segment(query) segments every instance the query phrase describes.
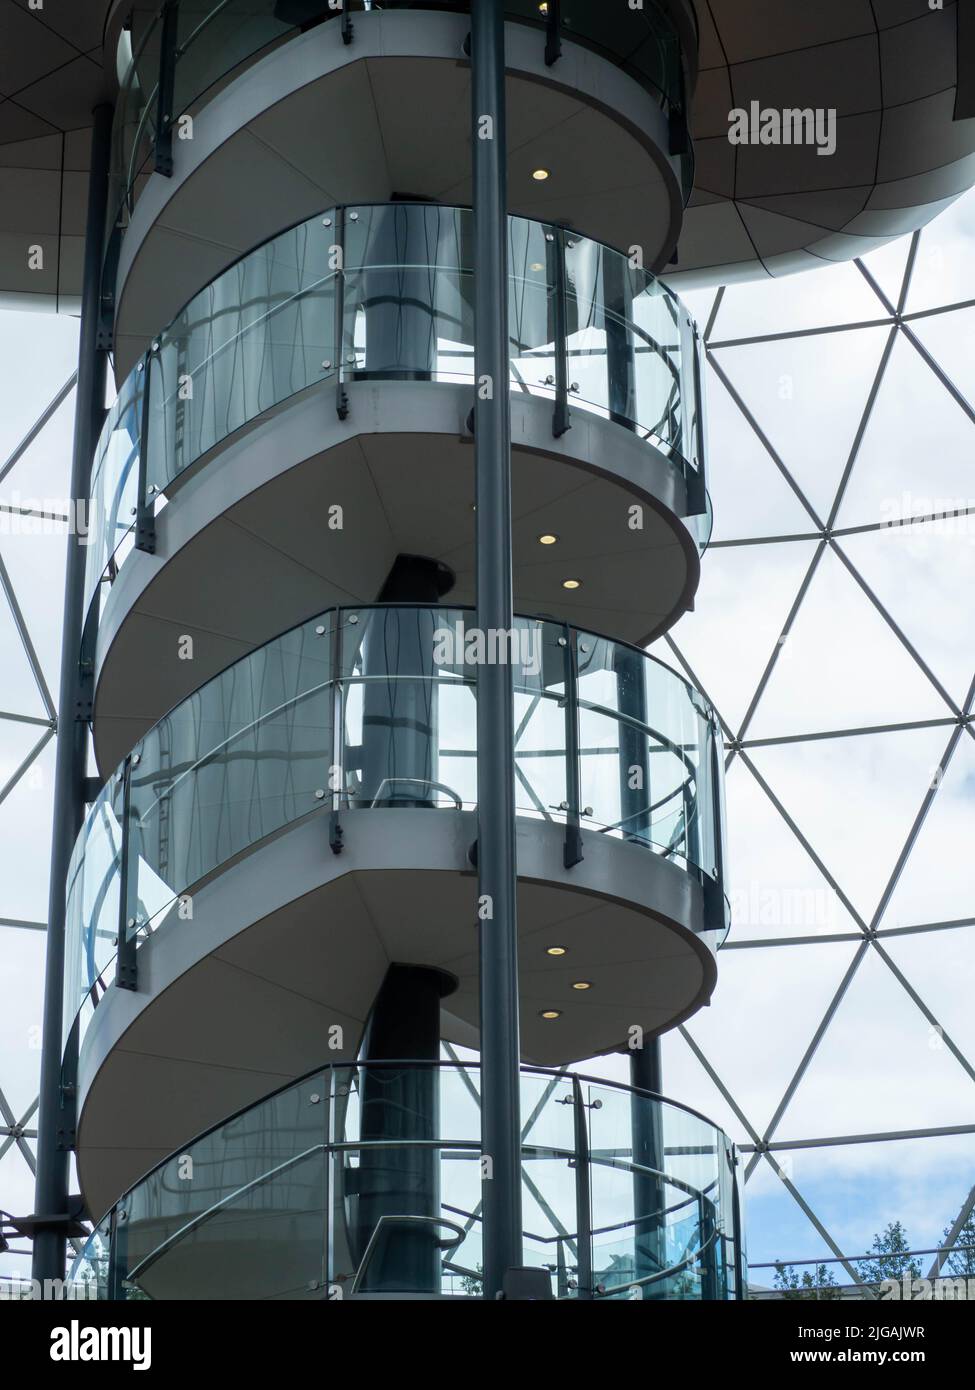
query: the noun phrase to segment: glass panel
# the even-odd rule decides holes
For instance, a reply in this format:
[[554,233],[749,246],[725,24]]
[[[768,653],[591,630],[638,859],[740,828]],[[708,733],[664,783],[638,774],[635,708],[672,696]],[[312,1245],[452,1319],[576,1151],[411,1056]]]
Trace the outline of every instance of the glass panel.
[[89,512],[85,584],[85,612],[89,609],[106,569],[120,564],[119,548],[130,534],[135,519],[142,428],[144,375],[140,365],[124,382],[101,431],[93,464]]
[[328,1080],[318,1077],[307,1079],[237,1115],[164,1162],[124,1198],[118,1209],[116,1252],[123,1295],[128,1299],[264,1299],[324,1296],[325,1146],[328,1118]]
[[137,929],[155,929],[177,895],[218,866],[280,828],[320,808],[325,801],[332,758],[332,690],[329,685],[331,641],[327,633],[318,634],[321,623],[309,623],[270,643],[201,688],[150,731],[141,746],[139,764],[132,770],[131,823],[135,844],[129,858]]
[[109,1289],[111,1250],[111,1235],[112,1219],[111,1214],[92,1230],[81,1251],[72,1262],[68,1275],[68,1289],[64,1292],[67,1299],[105,1300],[110,1297]]
[[473,345],[472,216],[467,210],[404,203],[347,209],[345,213],[345,260],[343,362],[346,372],[417,379],[473,380]]
[[578,638],[581,770],[581,798],[586,818],[604,833],[650,846],[677,862],[693,864],[710,876],[717,869],[714,733],[704,700],[670,670],[633,648],[581,634]]
[[132,0],[129,22],[120,34],[116,58],[119,92],[115,108],[112,138],[110,208],[125,226],[139,185],[148,175],[154,140],[161,45],[160,0]]
[[123,784],[116,776],[106,786],[91,807],[71,857],[67,883],[63,1039],[64,1043],[79,1012],[88,1000],[94,1006],[110,980],[104,977],[116,954],[120,904],[119,893],[122,839],[121,831]]
[[[480,1077],[477,1065],[375,1064],[336,1067],[304,1079],[231,1118],[162,1163],[122,1199],[112,1220],[103,1221],[74,1265],[72,1279],[96,1284],[99,1297],[209,1299],[349,1298],[408,1293],[478,1298],[482,1291]],[[526,1067],[521,1074],[524,1262],[550,1271],[555,1298],[576,1298],[589,1238],[596,1297],[719,1298],[733,1296],[735,1255],[732,1155],[726,1138],[703,1118],[658,1099],[558,1072]]]
[[[271,46],[339,15],[331,0],[180,0],[177,15],[173,110],[175,117],[194,108],[209,91],[222,85],[242,67],[260,58]],[[683,108],[683,84],[680,42],[672,22],[654,0],[644,0],[638,10],[624,5],[608,8],[602,0],[562,0],[563,35],[593,48],[624,68],[665,104]],[[113,180],[118,192],[118,205],[134,202],[140,176],[147,170],[155,133],[156,99],[161,47],[160,0],[136,0],[131,27],[123,32],[118,56],[121,96],[116,120]],[[543,26],[536,0],[505,0],[505,16]],[[426,8],[412,0],[385,0],[382,9]],[[431,1],[428,8],[469,12],[469,4]],[[353,13],[369,7],[360,0],[351,0]]]
[[286,398],[329,375],[334,369],[334,308],[335,276],[331,261],[335,232],[315,217],[250,253],[193,299],[161,337],[150,368],[149,461],[146,480],[160,492],[189,465],[231,433]]

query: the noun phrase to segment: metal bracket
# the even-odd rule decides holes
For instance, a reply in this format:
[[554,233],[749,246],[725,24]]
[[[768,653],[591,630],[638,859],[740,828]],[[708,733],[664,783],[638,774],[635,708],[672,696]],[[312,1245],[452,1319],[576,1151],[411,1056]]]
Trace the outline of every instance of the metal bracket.
[[118,988],[133,991],[137,989],[137,953],[135,904],[136,888],[131,871],[132,831],[131,780],[134,754],[125,759],[122,772],[123,779],[122,810],[120,821],[122,832],[119,873],[120,889],[115,983]]
[[155,554],[156,537],[154,503],[149,502],[147,477],[150,400],[150,382],[153,356],[157,348],[154,344],[143,360],[143,376],[136,506],[135,548],[145,553]]
[[79,694],[76,702],[75,713],[75,719],[81,722],[90,723],[93,715],[93,668],[92,663],[83,661],[80,663]]
[[550,269],[550,283],[554,283],[554,313],[555,383],[556,397],[552,427],[553,437],[560,438],[571,428],[571,419],[568,405],[568,347],[567,278],[564,235],[561,230],[553,229],[547,235],[550,239],[548,261]]
[[349,0],[342,0],[342,18],[341,25],[342,39],[344,44],[349,46],[353,42],[354,30],[349,4]]
[[329,822],[329,845],[334,855],[342,854],[344,846],[344,832],[340,820],[339,812],[334,810],[330,813]]
[[561,30],[561,0],[548,0],[546,11],[547,16],[546,31],[545,60],[546,66],[552,66],[562,57]]
[[87,777],[84,782],[83,787],[83,792],[84,800],[86,805],[92,805],[98,798],[104,785],[98,777]]

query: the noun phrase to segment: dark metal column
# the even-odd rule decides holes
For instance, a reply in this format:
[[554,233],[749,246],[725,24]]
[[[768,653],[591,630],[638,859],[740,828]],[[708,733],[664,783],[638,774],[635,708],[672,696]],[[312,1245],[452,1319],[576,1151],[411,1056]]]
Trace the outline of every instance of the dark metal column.
[[[372,1009],[362,1046],[361,1095],[361,1139],[390,1147],[362,1148],[358,1173],[357,1257],[361,1259],[380,1222],[386,1218],[386,1239],[376,1245],[365,1278],[369,1292],[441,1292],[440,1151],[426,1145],[439,1138],[439,1089],[440,1003],[456,986],[456,979],[430,967],[394,963],[388,970]],[[382,1064],[399,1058],[430,1064],[412,1067]]]
[[[661,1180],[645,1172],[633,1172],[633,1191],[635,1226],[635,1278],[645,1278],[666,1268],[666,1224],[662,1212],[666,1204],[666,1186]],[[645,1096],[634,1094],[631,1098],[631,1114],[634,1162],[660,1172],[665,1171],[665,1162],[662,1119],[659,1106]],[[630,1082],[633,1087],[659,1095],[662,1090],[661,1046],[659,1038],[644,1041],[643,1048],[630,1050]],[[645,1286],[644,1298],[667,1298],[666,1282]]]
[[[481,665],[477,674],[478,872],[481,1058],[482,1074],[483,1234],[484,1297],[493,1300],[502,1289],[505,1270],[522,1264],[520,1097],[519,1093],[519,1033],[514,780],[513,677],[510,664]],[[512,601],[510,433],[507,248],[507,202],[504,15],[496,0],[472,0],[472,128],[474,185],[476,538],[477,612],[481,631],[512,629]]]
[[[86,550],[79,535],[69,535],[66,567],[47,938],[35,1202],[39,1219],[67,1218],[69,1135],[58,1136],[65,1123],[61,1084],[66,888],[69,859],[84,818],[87,738],[86,718],[90,687],[80,666]],[[93,113],[78,376],[70,489],[76,515],[79,505],[87,507],[94,450],[104,417],[107,351],[98,344],[102,261],[105,237],[112,108],[102,104]],[[40,1226],[33,1243],[33,1279],[64,1278],[67,1223]],[[73,1129],[74,1096],[69,1098],[69,1128]]]

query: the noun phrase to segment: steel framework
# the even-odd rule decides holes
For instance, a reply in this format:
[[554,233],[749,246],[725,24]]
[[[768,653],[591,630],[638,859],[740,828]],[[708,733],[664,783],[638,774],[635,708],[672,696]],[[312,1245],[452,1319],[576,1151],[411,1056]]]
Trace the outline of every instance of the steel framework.
[[[915,366],[975,424],[975,405],[918,332],[929,319],[973,309],[975,299],[957,299],[933,308],[908,309],[912,281],[925,246],[938,235],[938,223],[912,236],[896,294],[884,289],[872,258],[854,265],[877,306],[876,315],[849,322],[741,337],[719,336],[727,296],[749,294],[748,287],[717,290],[709,307],[705,337],[711,370],[808,519],[808,525],[781,535],[757,535],[713,542],[712,549],[810,544],[815,549],[741,719],[723,718],[729,765],[744,768],[789,835],[800,845],[850,919],[851,929],[756,938],[734,931],[725,950],[749,952],[799,950],[829,942],[855,946],[848,965],[811,1034],[767,1124],[749,1119],[750,1097],[724,1081],[714,1060],[697,1039],[695,1023],[679,1029],[684,1042],[736,1117],[746,1137],[747,1182],[765,1162],[855,1283],[863,1283],[852,1261],[863,1257],[844,1249],[785,1170],[784,1156],[794,1151],[975,1134],[975,1103],[971,1123],[804,1137],[782,1132],[789,1105],[815,1068],[816,1059],[848,991],[869,957],[881,962],[909,1002],[973,1083],[975,1067],[958,1040],[941,1025],[939,1004],[925,998],[890,953],[889,943],[925,933],[934,946],[948,933],[968,933],[975,924],[975,901],[970,916],[886,926],[885,915],[943,786],[944,776],[968,739],[975,739],[975,677],[961,698],[952,695],[849,553],[848,539],[888,528],[888,521],[843,526],[839,517],[898,342],[906,344],[916,357]],[[826,854],[820,851],[756,762],[756,750],[942,729],[944,748],[872,912],[859,909]],[[841,727],[761,737],[751,731],[826,554],[833,555],[927,683],[943,711],[932,718]],[[746,401],[733,368],[738,350],[811,337],[828,349],[833,335],[872,330],[887,330],[879,364],[864,397],[856,431],[828,509],[816,506],[790,466],[788,449],[776,448],[760,416]],[[55,734],[57,723],[52,697],[3,555],[3,537],[0,533],[0,586],[46,715],[0,711],[0,727],[10,722],[37,729],[36,743],[0,787],[0,805],[18,794],[32,765]],[[14,1148],[33,1172],[36,1100],[18,1117],[8,1102],[0,1074],[0,1161]],[[63,385],[0,469],[0,485],[11,476],[75,385],[73,376]],[[681,629],[664,640],[673,659],[722,712],[722,688],[709,689],[685,654]],[[931,1273],[940,1271],[946,1250],[957,1242],[975,1204],[975,1189],[958,1193],[957,1213],[944,1246],[937,1252]],[[0,927],[10,931],[45,931],[45,923],[0,916]],[[922,529],[942,519],[938,512],[903,519]],[[749,1003],[739,997],[718,999],[712,1012]],[[4,1068],[24,1068],[24,1056],[5,1057]],[[725,466],[720,448],[713,447],[715,473]],[[957,509],[960,516],[975,515],[975,502]],[[13,510],[0,499],[0,516]],[[25,515],[47,515],[21,508]]]

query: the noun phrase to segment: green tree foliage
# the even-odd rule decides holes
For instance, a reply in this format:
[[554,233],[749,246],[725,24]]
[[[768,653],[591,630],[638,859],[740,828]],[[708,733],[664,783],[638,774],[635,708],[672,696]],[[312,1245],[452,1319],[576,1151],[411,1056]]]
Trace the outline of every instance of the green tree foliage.
[[860,1278],[867,1282],[876,1283],[885,1280],[901,1280],[905,1274],[915,1279],[921,1277],[921,1270],[916,1260],[908,1258],[907,1253],[911,1247],[901,1221],[888,1223],[881,1233],[876,1234],[871,1249],[875,1258],[859,1261],[857,1269]]
[[837,1301],[840,1297],[840,1292],[831,1269],[822,1263],[811,1270],[805,1269],[800,1276],[792,1266],[777,1263],[773,1287],[780,1292],[784,1300]]

